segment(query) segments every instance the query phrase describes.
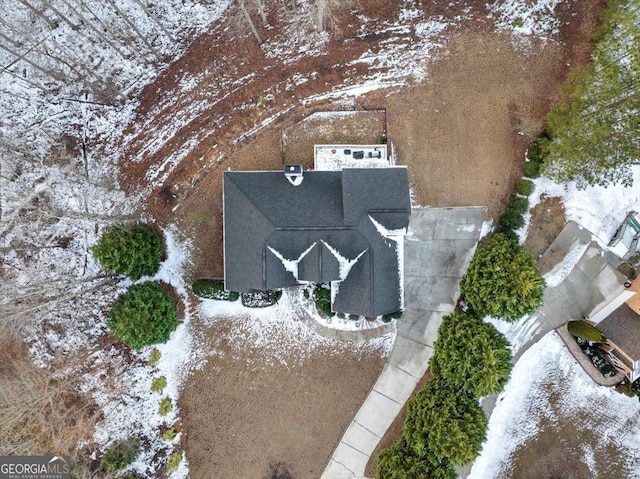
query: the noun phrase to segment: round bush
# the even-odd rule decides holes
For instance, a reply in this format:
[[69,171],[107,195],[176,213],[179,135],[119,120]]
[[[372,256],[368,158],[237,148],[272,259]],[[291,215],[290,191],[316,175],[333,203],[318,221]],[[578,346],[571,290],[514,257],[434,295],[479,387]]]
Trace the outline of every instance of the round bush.
[[463,390],[477,397],[481,397],[501,392],[508,380],[513,366],[511,353],[507,339],[494,326],[468,314],[455,312],[444,317],[434,346],[435,353],[429,363],[431,372],[445,381],[452,386]]
[[514,231],[520,228],[524,225],[524,219],[522,215],[512,210],[508,209],[500,216],[499,223],[499,232],[505,233],[510,231]]
[[436,459],[449,461],[455,466],[461,466],[474,460],[479,453],[486,436],[487,418],[476,398],[461,391],[452,389],[442,380],[434,378],[408,403],[406,420],[404,426],[404,433],[408,444],[420,458],[431,452]]
[[599,343],[605,342],[607,339],[600,330],[583,320],[575,320],[573,321],[569,321],[567,325],[569,331],[573,336],[589,341]]
[[510,195],[507,206],[507,210],[513,211],[519,214],[523,214],[527,212],[529,207],[529,203],[527,198],[521,196],[515,195]]
[[471,262],[460,283],[460,288],[466,299],[477,314],[482,317],[487,315],[513,321],[527,314],[534,312],[542,303],[545,283],[533,258],[523,247],[501,234],[497,234],[485,244],[479,246],[474,257]]
[[538,178],[540,175],[540,165],[537,163],[530,161],[529,162],[525,162],[523,168],[523,174],[525,177],[532,178]]
[[114,473],[124,468],[133,462],[136,458],[140,451],[140,440],[137,438],[127,438],[113,444],[106,452],[102,459],[102,466],[107,472]]
[[158,271],[162,255],[162,247],[161,240],[156,231],[144,224],[112,225],[102,236],[92,250],[93,256],[104,268],[108,272],[114,274],[125,274],[133,279],[138,279],[143,276],[152,276]]
[[532,192],[534,187],[533,182],[525,178],[521,178],[516,181],[515,186],[515,191],[519,194],[528,197]]
[[458,477],[457,473],[451,463],[446,460],[439,460],[433,456],[430,452],[422,456],[418,455],[408,444],[404,436],[401,436],[390,446],[382,451],[379,455],[377,461],[377,468],[376,479],[454,479]]
[[167,463],[166,464],[167,470],[171,471],[176,470],[179,466],[182,460],[182,453],[178,451],[175,451],[171,453],[167,459]]
[[111,332],[121,341],[135,349],[139,349],[148,345],[166,342],[177,326],[177,317],[175,307],[171,298],[160,286],[152,282],[146,282],[131,287],[128,291],[120,296],[109,313],[107,324]]

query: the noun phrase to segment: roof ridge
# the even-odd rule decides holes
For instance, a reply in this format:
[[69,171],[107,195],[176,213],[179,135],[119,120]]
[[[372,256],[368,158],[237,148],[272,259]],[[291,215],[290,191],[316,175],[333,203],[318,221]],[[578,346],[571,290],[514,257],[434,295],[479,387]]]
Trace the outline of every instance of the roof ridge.
[[[251,204],[260,215],[272,228],[277,229],[277,226],[273,224],[273,223],[267,214],[260,208],[256,202],[251,199],[251,196],[246,194],[244,188],[236,182],[233,174],[229,175],[223,174],[223,181],[230,181],[241,194],[248,203]],[[235,171],[229,170],[223,173],[245,173],[241,171]],[[224,189],[224,183],[223,185],[223,191]]]

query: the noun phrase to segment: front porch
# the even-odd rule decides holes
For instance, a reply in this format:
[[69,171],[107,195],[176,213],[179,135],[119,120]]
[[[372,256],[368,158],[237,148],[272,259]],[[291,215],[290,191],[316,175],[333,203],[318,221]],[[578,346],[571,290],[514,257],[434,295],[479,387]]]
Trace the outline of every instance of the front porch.
[[626,376],[619,368],[616,368],[616,375],[608,378],[605,378],[602,374],[592,363],[588,356],[585,355],[576,341],[573,335],[567,330],[567,322],[555,330],[561,338],[570,352],[583,369],[591,378],[596,383],[603,386],[612,387],[618,384],[624,380]]

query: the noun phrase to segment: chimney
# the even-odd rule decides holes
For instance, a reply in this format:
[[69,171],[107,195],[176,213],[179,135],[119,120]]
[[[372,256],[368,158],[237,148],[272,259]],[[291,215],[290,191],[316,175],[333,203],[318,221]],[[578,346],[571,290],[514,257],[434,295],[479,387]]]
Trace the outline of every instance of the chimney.
[[284,175],[293,186],[298,186],[302,183],[303,179],[303,172],[302,165],[284,165]]

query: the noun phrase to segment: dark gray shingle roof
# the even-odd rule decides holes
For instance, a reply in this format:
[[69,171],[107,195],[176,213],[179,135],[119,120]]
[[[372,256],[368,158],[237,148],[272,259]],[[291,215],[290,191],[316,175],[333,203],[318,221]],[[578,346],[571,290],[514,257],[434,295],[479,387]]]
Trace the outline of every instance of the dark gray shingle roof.
[[406,167],[378,169],[346,169],[342,171],[305,171],[303,183],[294,187],[281,172],[224,172],[224,193],[225,281],[227,289],[240,292],[282,288],[297,284],[294,275],[285,268],[281,259],[297,262],[299,280],[317,282],[337,281],[340,277],[340,258],[351,261],[364,252],[341,283],[333,305],[335,311],[374,316],[398,311],[401,304],[401,290],[395,242],[382,237],[368,215],[389,230],[407,228],[410,212],[410,203]]

